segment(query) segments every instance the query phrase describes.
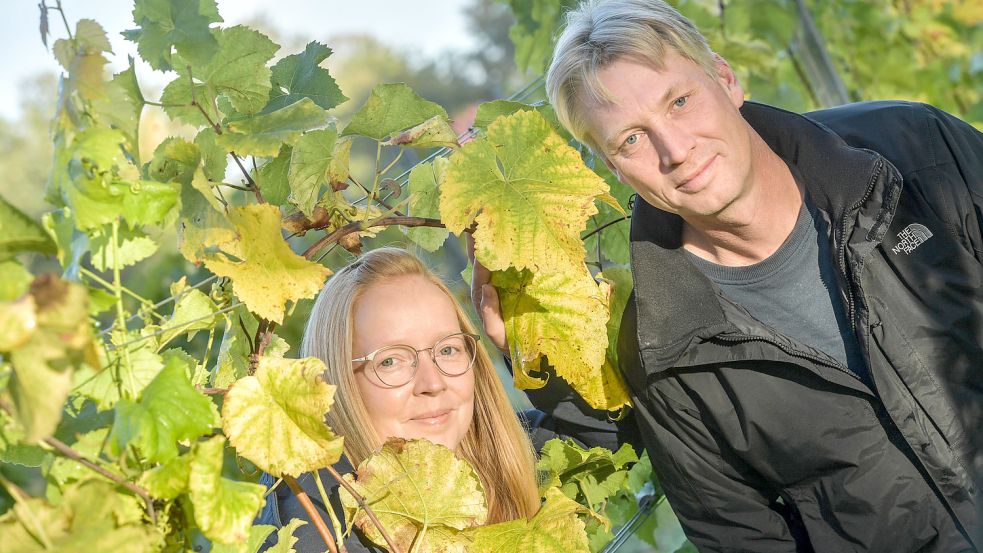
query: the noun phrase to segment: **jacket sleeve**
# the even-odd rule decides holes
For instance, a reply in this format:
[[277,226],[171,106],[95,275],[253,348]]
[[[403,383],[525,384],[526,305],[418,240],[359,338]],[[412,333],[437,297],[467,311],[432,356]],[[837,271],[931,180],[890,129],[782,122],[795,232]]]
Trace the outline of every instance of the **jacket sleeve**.
[[654,471],[689,540],[702,552],[735,552],[788,553],[798,551],[796,540],[785,518],[778,512],[783,507],[766,496],[764,484],[732,454],[728,454],[692,406],[671,399],[665,388],[681,391],[671,376],[656,384],[647,404],[638,410],[639,424],[646,429],[646,440]]

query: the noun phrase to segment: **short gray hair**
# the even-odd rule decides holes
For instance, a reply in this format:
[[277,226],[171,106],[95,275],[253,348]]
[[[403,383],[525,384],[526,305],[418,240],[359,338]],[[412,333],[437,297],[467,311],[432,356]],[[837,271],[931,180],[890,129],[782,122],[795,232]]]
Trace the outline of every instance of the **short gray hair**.
[[581,110],[585,103],[603,104],[615,100],[599,78],[598,73],[610,63],[623,58],[634,58],[661,70],[667,50],[673,51],[701,66],[711,76],[716,76],[714,55],[706,40],[694,24],[665,2],[658,0],[584,0],[579,7],[567,14],[565,28],[557,41],[551,63],[546,76],[546,92],[561,124],[568,129],[575,138],[597,151],[597,146],[588,134]]

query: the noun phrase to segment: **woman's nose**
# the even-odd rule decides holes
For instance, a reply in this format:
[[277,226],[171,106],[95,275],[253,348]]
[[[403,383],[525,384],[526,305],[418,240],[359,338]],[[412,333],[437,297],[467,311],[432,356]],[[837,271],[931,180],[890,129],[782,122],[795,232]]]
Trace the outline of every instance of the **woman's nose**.
[[446,389],[445,375],[441,373],[434,361],[431,350],[426,350],[418,353],[418,366],[416,374],[414,378],[414,392],[418,394],[433,394],[438,393]]

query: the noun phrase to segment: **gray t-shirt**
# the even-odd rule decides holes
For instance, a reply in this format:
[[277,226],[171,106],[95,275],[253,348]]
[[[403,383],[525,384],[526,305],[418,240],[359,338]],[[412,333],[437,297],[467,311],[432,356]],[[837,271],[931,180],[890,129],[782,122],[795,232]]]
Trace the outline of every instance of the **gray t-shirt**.
[[827,223],[815,210],[804,203],[794,228],[784,243],[768,258],[751,266],[733,267],[718,265],[686,252],[687,256],[701,272],[718,285],[725,296],[746,308],[752,316],[790,338],[827,354],[866,382],[868,371],[857,340],[852,332],[841,298],[827,238]]

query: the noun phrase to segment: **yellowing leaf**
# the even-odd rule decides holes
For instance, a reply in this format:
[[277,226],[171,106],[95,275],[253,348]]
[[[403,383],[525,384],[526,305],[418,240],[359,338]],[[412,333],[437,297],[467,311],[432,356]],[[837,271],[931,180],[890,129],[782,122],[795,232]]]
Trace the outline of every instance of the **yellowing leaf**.
[[231,278],[235,286],[236,295],[258,316],[282,324],[284,307],[287,302],[314,297],[321,288],[330,272],[327,268],[307,260],[293,252],[281,236],[279,210],[276,206],[264,205],[250,205],[229,210],[228,217],[235,227],[237,239],[220,244],[221,253],[205,255],[205,266],[217,275]]
[[548,122],[536,111],[520,111],[499,119],[490,125],[486,136],[467,144],[451,158],[441,189],[440,208],[441,218],[452,232],[459,233],[476,221],[477,229],[474,234],[476,258],[493,271],[511,267],[546,272],[576,270],[583,264],[584,250],[580,235],[589,217],[597,212],[594,202],[595,197],[609,192],[606,183],[583,164],[578,153],[553,131]]
[[432,148],[437,147],[458,148],[457,135],[444,115],[437,115],[425,121],[394,136],[382,144],[387,145],[399,145],[417,148]]
[[276,156],[283,144],[293,145],[299,138],[302,132],[323,126],[328,120],[327,113],[319,107],[308,97],[275,111],[233,120],[227,124],[227,131],[217,137],[217,144],[239,155]]
[[261,358],[255,376],[248,376],[237,381],[226,394],[222,411],[223,429],[237,452],[265,471],[277,477],[288,475],[295,476],[334,464],[339,460],[343,450],[343,439],[335,434],[325,423],[325,415],[332,405],[336,387],[321,380],[320,375],[326,370],[322,361],[312,357],[299,360],[276,358]]
[[[288,174],[288,182],[290,187],[292,200],[308,218],[313,216],[314,207],[320,197],[322,185],[343,181],[348,176],[348,149],[347,140],[341,142],[337,141],[337,131],[333,124],[325,129],[307,132],[296,142],[291,153]],[[336,150],[340,147],[343,154],[340,158],[336,157]]]
[[366,101],[343,131],[342,136],[356,134],[366,136],[380,141],[401,131],[421,124],[434,117],[448,118],[446,111],[439,105],[421,98],[409,87],[401,82],[392,84],[382,84],[375,87]]
[[141,475],[140,483],[153,497],[166,500],[175,498],[187,489],[193,455],[185,454],[174,458]]
[[[420,551],[466,551],[466,543],[462,531],[484,523],[487,516],[487,509],[481,485],[473,469],[466,461],[459,459],[446,447],[423,440],[407,440],[392,438],[386,442],[380,451],[361,463],[357,471],[357,481],[350,475],[344,476],[363,497],[385,527],[397,546],[403,551],[409,551],[412,544]],[[342,489],[341,496],[348,519],[376,544],[384,545],[385,541],[351,495]]]
[[539,370],[541,357],[546,356],[557,375],[564,378],[593,408],[615,410],[628,403],[629,399],[619,373],[602,369],[607,344],[606,323],[608,319],[607,298],[582,264],[579,272],[546,274],[512,270],[492,274],[492,282],[500,293],[517,388],[536,388],[545,384],[528,373]]
[[208,440],[197,444],[191,464],[188,485],[196,523],[204,535],[215,542],[227,544],[245,541],[249,537],[251,524],[263,503],[264,486],[254,483],[235,481],[222,477],[223,455],[225,440],[222,436],[214,436]]
[[547,491],[544,504],[533,518],[527,521],[522,519],[478,528],[473,533],[474,540],[470,550],[476,553],[520,552],[525,553],[590,553],[584,522],[579,518],[578,513],[591,514],[589,510],[567,497],[558,489],[552,488]]

